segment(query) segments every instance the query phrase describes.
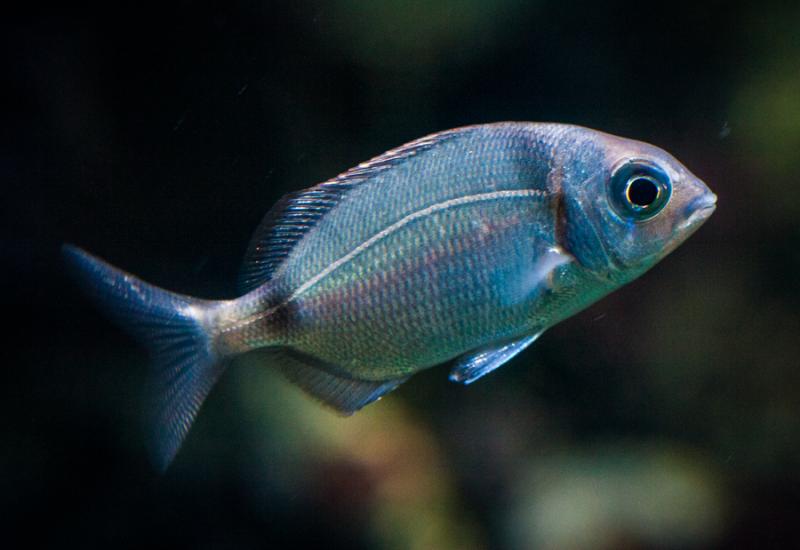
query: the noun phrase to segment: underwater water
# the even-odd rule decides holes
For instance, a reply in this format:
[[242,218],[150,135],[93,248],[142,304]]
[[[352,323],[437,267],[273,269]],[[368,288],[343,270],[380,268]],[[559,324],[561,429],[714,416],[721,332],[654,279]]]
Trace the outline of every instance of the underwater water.
[[[93,2],[22,8],[0,21],[5,83],[0,90],[4,110],[0,166],[4,195],[0,255],[8,336],[3,387],[0,506],[9,537],[35,544],[92,547],[291,548],[490,549],[791,547],[800,543],[800,203],[796,182],[800,167],[800,8],[783,3],[733,4],[717,2],[644,8],[635,2],[414,1],[332,2],[180,2],[123,8]],[[98,312],[67,276],[59,252],[62,242],[74,242],[143,278],[171,290],[209,298],[233,298],[244,250],[263,214],[283,195],[312,185],[400,144],[441,129],[502,120],[551,121],[578,124],[655,144],[673,154],[718,194],[718,210],[694,236],[642,277],[553,328],[501,369],[470,386],[451,384],[446,366],[422,372],[384,399],[349,418],[337,416],[300,392],[255,355],[242,358],[229,368],[210,395],[174,464],[162,475],[149,462],[145,402],[147,352]]]

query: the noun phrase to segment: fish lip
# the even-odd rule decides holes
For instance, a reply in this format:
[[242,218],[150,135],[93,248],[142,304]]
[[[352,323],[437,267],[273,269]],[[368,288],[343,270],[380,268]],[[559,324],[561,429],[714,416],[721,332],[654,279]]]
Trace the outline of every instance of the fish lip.
[[691,202],[688,209],[691,213],[685,223],[686,228],[687,227],[698,225],[706,220],[715,211],[717,198],[715,194],[711,193],[707,193],[702,195]]
[[708,192],[695,199],[692,203],[694,207],[700,209],[700,210],[711,209],[713,210],[716,207],[717,195],[711,192]]

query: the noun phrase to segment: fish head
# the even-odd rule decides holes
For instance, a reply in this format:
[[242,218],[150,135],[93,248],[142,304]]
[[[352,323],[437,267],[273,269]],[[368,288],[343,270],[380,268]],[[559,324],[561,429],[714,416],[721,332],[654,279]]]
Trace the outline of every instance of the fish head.
[[704,223],[715,210],[716,195],[681,163],[666,151],[646,143],[591,131],[584,138],[583,147],[575,147],[568,162],[573,169],[563,169],[562,189],[565,205],[565,226],[569,247],[583,264],[619,282],[624,282],[640,275],[676,248]]

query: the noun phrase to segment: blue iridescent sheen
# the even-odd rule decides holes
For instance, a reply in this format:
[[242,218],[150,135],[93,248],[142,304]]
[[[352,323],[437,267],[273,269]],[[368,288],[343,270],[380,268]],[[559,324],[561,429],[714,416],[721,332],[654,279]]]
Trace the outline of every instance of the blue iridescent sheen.
[[[85,287],[110,314],[153,351],[155,358],[155,458],[165,468],[177,451],[206,395],[232,358],[257,349],[271,350],[265,363],[284,372],[291,382],[340,412],[350,414],[392,390],[417,372],[455,359],[451,379],[468,384],[502,365],[551,327],[649,269],[684,240],[713,212],[714,194],[672,156],[654,146],[571,125],[509,122],[465,127],[427,136],[388,152],[313,187],[284,197],[267,215],[251,241],[240,281],[243,295],[235,300],[213,301],[177,295],[144,282],[75,247],[65,247],[65,257]],[[630,195],[636,177],[640,189]]]

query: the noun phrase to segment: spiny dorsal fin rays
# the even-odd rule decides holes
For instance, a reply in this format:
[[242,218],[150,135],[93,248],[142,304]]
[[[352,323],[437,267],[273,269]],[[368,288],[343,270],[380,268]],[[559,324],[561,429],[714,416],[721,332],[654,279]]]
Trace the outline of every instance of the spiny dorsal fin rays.
[[424,137],[387,152],[355,167],[325,182],[300,192],[286,195],[268,212],[255,232],[249,244],[239,281],[240,292],[246,293],[256,288],[271,278],[276,270],[306,233],[329,211],[338,204],[350,189],[407,159],[430,149],[438,144],[469,131],[469,127],[441,132]]

